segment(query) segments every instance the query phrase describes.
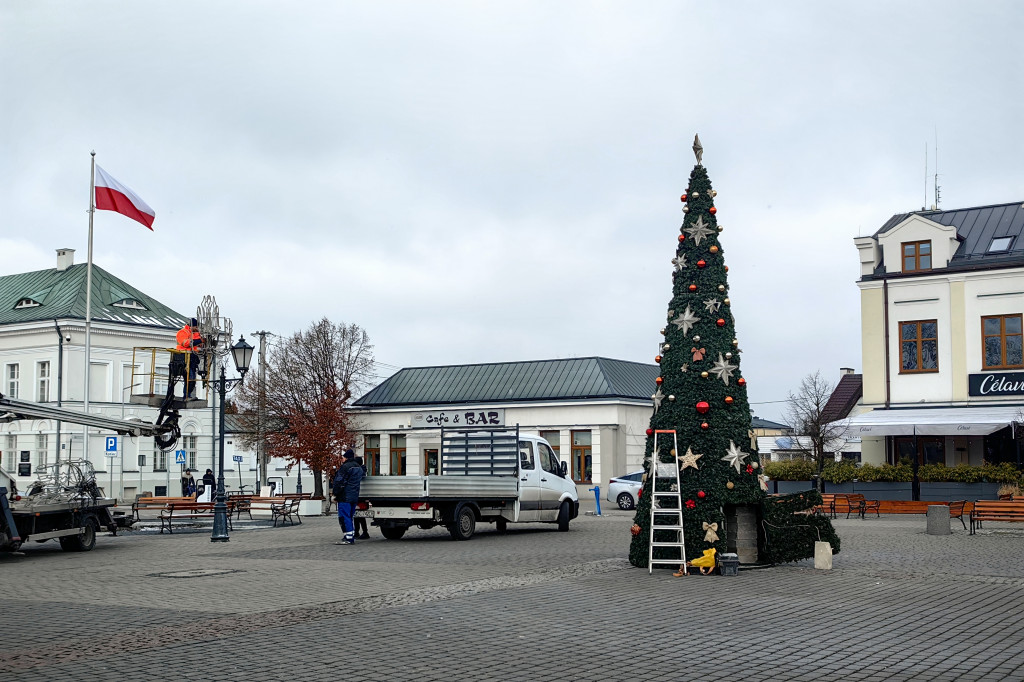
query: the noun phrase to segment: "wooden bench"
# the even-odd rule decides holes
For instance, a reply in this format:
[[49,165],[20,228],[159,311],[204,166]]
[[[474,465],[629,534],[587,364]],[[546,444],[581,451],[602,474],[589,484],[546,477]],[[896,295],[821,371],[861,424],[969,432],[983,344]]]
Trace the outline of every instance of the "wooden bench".
[[283,523],[287,521],[291,525],[302,524],[299,512],[300,497],[292,496],[278,496],[274,497],[252,497],[249,502],[250,519],[252,510],[270,513],[275,528],[279,520]]
[[182,504],[196,501],[191,497],[177,497],[163,496],[157,497],[138,497],[132,505],[132,515],[136,520],[140,520],[140,511],[151,509],[161,511],[165,509],[169,504]]
[[[160,513],[158,517],[161,523],[160,534],[166,528],[169,533],[173,533],[172,525],[176,521],[188,523],[201,518],[214,518],[216,514],[215,510],[216,502],[199,502],[191,501],[189,502],[168,503]],[[226,517],[229,529],[232,529],[231,517],[233,504],[230,500],[226,504],[227,508]]]
[[995,500],[979,500],[974,502],[973,508],[970,514],[970,534],[975,534],[975,529],[981,527],[983,521],[1010,522],[1024,522],[1024,502],[1019,501]]
[[846,512],[848,518],[851,513],[856,513],[863,519],[867,511],[876,511],[876,517],[880,515],[880,502],[876,500],[867,500],[863,494],[849,493],[822,493],[823,502],[819,509],[823,513],[828,513],[833,519],[840,513]]
[[965,500],[959,500],[948,502],[950,518],[956,518],[960,520],[965,530],[968,529],[963,517],[966,508],[969,503]]

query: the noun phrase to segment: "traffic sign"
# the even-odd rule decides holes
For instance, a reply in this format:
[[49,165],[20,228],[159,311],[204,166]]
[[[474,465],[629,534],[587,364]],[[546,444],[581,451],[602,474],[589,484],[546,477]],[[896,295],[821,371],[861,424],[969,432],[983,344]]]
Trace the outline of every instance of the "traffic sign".
[[108,436],[105,438],[106,452],[108,453],[117,452],[117,436]]
[[233,461],[237,463],[241,463],[243,460],[243,456],[241,455],[233,455],[233,458],[232,456]]
[[175,453],[175,464],[185,464],[186,460],[186,450],[176,450]]

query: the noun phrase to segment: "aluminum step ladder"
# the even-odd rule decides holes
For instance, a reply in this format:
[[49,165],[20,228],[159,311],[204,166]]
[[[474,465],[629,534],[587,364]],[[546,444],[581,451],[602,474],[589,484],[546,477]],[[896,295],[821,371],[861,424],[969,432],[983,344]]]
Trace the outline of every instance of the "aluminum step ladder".
[[[672,463],[661,463],[659,456],[659,435],[663,438],[671,437],[673,454],[679,453],[676,430],[654,430],[654,439],[651,483],[651,515],[649,527],[649,574],[653,572],[654,564],[669,564],[680,565],[682,571],[687,574],[682,508],[678,460],[674,458]],[[678,558],[660,559],[653,558],[657,547],[679,548]],[[655,541],[655,534],[659,531],[675,532],[675,541]],[[670,482],[669,491],[659,491],[658,480]],[[662,501],[670,503],[666,508],[659,507]],[[676,504],[671,508],[671,501]]]

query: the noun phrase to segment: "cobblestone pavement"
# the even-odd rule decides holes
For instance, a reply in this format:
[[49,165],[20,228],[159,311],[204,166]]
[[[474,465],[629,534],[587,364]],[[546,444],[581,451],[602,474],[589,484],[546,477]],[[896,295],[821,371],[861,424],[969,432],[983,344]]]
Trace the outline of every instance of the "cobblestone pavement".
[[1024,680],[1024,526],[989,524],[978,536],[969,536],[955,520],[951,536],[927,536],[924,516],[896,516],[835,521],[844,546],[831,571],[815,571],[809,562],[741,571],[738,577],[698,576],[676,579],[663,569],[651,575],[626,563],[631,513],[617,511],[576,519],[567,534],[542,525],[514,527],[503,537],[485,527],[469,542],[452,542],[443,530],[411,530],[402,541],[385,541],[371,528],[373,539],[350,546],[333,545],[339,534],[336,519],[312,518],[293,528],[237,528],[228,544],[210,543],[208,532],[101,536],[93,552],[67,555],[49,543],[28,548],[24,556],[0,555],[5,588],[0,604],[5,623],[0,662],[1,680],[324,680],[733,680]]

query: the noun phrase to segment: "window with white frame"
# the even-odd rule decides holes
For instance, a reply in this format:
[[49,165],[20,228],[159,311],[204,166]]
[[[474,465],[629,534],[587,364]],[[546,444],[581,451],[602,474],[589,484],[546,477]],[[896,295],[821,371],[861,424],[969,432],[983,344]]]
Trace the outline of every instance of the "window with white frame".
[[183,437],[183,446],[186,451],[186,457],[188,468],[193,470],[197,469],[197,444],[198,438],[194,435],[188,435]]
[[167,452],[160,449],[158,445],[154,444],[154,471],[167,471]]
[[47,464],[48,444],[48,434],[43,434],[41,433],[36,435],[36,467],[37,471],[44,470]]
[[8,398],[17,399],[20,394],[19,388],[20,386],[20,364],[10,364],[6,366],[5,376],[7,387],[6,393]]
[[109,374],[109,365],[105,363],[92,362],[90,365],[90,375],[89,398],[90,402],[110,402]]
[[37,396],[37,402],[50,402],[50,361],[41,361],[37,363],[37,375],[38,379]]
[[17,459],[17,436],[14,434],[8,434],[6,437],[6,441],[4,449],[4,467],[6,471],[13,473],[15,472]]

